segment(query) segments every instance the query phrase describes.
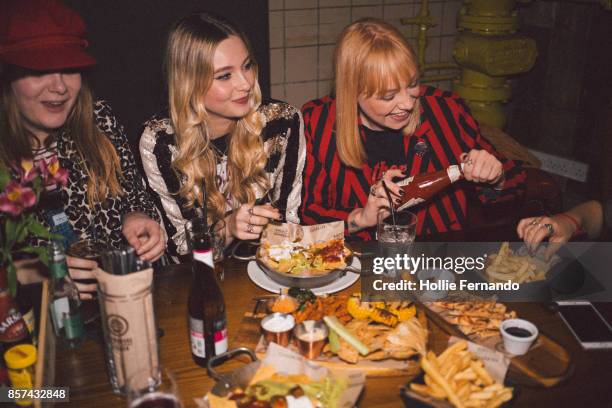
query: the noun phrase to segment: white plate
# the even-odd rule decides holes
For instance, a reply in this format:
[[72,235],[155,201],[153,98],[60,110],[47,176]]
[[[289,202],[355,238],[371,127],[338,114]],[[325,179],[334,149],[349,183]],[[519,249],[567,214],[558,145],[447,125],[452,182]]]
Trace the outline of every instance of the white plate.
[[[250,279],[258,286],[268,291],[275,293],[279,293],[281,289],[286,289],[289,288],[276,282],[269,278],[261,268],[257,264],[255,261],[250,261],[247,268],[247,272]],[[359,279],[360,275],[352,272],[348,272],[343,277],[325,286],[310,289],[316,295],[331,294],[349,287]],[[361,269],[361,263],[357,257],[354,257],[351,265],[354,268]]]

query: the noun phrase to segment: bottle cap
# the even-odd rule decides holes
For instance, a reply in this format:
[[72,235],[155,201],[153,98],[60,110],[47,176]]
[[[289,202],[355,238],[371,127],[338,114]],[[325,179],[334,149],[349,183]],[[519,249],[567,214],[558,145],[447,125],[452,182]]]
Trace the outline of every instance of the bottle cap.
[[25,368],[32,365],[36,362],[37,356],[37,348],[30,344],[20,344],[12,347],[4,353],[4,358],[8,368],[11,369],[20,369]]

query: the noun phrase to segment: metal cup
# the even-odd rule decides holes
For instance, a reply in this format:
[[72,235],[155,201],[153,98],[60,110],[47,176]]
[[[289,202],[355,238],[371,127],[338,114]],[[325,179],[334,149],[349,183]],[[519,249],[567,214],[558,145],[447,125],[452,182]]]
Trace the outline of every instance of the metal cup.
[[284,347],[288,346],[292,329],[295,327],[295,319],[291,314],[279,313],[272,313],[262,319],[261,326],[264,337],[268,343],[273,342],[278,344]]
[[320,355],[324,347],[329,332],[325,323],[321,321],[307,320],[296,326],[293,332],[294,336],[297,340],[298,350],[302,356],[308,359],[315,359]]

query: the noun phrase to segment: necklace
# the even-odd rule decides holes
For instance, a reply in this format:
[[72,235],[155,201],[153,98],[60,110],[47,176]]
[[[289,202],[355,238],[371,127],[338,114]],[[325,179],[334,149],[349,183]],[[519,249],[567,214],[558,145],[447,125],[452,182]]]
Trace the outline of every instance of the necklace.
[[218,158],[222,158],[226,156],[227,156],[228,148],[227,137],[226,135],[217,139],[211,140],[210,143],[209,143]]

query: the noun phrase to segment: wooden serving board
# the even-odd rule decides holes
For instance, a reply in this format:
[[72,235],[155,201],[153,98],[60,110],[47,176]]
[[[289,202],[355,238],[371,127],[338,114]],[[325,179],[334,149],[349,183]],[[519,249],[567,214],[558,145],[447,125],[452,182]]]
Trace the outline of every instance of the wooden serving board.
[[[522,356],[515,356],[507,354],[510,359],[510,365],[508,369],[507,377],[518,384],[527,386],[552,387],[568,379],[573,374],[574,368],[570,354],[565,348],[551,339],[541,331],[537,340],[526,354]],[[445,320],[443,316],[425,305],[421,305],[427,314],[428,319],[449,336],[454,336],[468,340],[495,350],[504,353],[503,342],[500,335],[482,339],[477,336],[467,336],[455,325]]]
[[[324,366],[330,369],[354,369],[362,371],[367,377],[383,377],[406,376],[409,380],[417,376],[421,371],[417,356],[412,359],[406,360],[399,360],[389,359],[378,361],[363,360],[356,364],[347,363],[336,357],[322,356],[315,360],[317,364]],[[246,347],[255,350],[259,359],[264,356],[266,349],[262,337],[260,325],[262,318],[267,315],[264,313],[260,313],[246,312],[242,318],[239,330],[231,343],[237,347]],[[256,310],[256,301],[254,301],[252,310]],[[296,346],[290,345],[290,348]]]

